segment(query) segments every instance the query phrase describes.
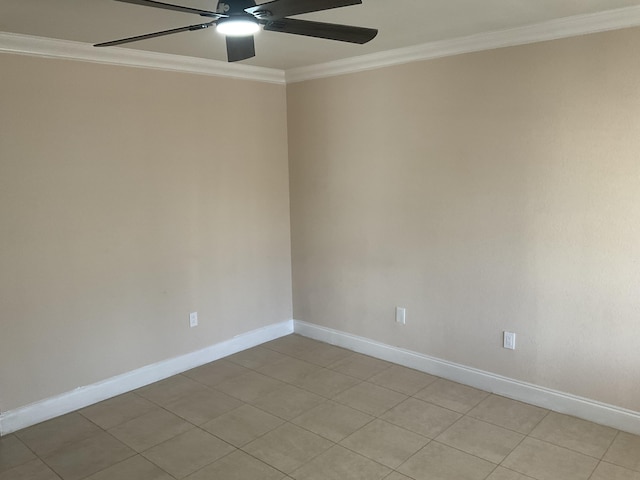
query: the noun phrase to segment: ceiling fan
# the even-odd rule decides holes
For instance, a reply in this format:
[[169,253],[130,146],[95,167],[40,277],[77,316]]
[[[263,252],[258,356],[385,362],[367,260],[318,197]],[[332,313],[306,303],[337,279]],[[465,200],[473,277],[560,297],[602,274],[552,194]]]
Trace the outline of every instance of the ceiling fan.
[[288,18],[297,15],[353,5],[362,4],[362,0],[276,0],[257,5],[254,0],[219,0],[215,12],[165,3],[153,0],[115,0],[122,2],[200,15],[211,20],[203,23],[96,44],[95,47],[113,46],[182,32],[206,29],[213,26],[226,37],[228,62],[241,61],[255,56],[255,47],[253,34],[259,31],[261,25],[265,31],[279,32],[360,44],[367,43],[377,35],[378,30],[367,28]]

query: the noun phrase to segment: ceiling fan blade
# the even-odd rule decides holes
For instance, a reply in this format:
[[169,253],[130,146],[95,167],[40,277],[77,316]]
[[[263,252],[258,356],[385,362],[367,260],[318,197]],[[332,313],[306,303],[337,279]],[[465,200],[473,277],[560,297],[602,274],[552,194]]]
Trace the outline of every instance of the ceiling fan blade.
[[96,44],[95,47],[103,47],[119,45],[162,36],[188,31],[194,31],[208,28],[216,22],[212,22],[188,26],[167,30],[143,35],[112,41]]
[[260,19],[273,20],[296,15],[331,9],[336,8],[362,4],[362,0],[276,0],[252,7],[247,8],[244,10]]
[[254,36],[249,36],[237,37],[227,36],[226,39],[228,62],[234,62],[244,60],[255,56],[255,51]]
[[319,22],[300,20],[286,18],[268,22],[264,25],[264,30],[278,32],[328,39],[346,42],[361,44],[367,43],[377,35],[378,30],[374,29]]
[[127,3],[159,8],[187,13],[191,13],[196,14],[207,17],[217,18],[226,17],[226,15],[221,15],[215,12],[214,12],[176,5],[160,2],[152,0],[115,0],[117,1]]

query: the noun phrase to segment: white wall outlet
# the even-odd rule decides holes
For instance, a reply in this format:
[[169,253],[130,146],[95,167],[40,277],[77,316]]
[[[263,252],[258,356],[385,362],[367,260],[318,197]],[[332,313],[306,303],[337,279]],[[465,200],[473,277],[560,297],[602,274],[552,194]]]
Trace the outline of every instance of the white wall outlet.
[[507,349],[515,350],[516,346],[516,333],[504,331],[503,334],[503,346],[506,350]]
[[406,325],[406,308],[402,307],[396,307],[396,312],[395,321],[400,324],[402,325]]
[[198,316],[197,312],[191,312],[189,316],[189,324],[191,328],[198,326]]

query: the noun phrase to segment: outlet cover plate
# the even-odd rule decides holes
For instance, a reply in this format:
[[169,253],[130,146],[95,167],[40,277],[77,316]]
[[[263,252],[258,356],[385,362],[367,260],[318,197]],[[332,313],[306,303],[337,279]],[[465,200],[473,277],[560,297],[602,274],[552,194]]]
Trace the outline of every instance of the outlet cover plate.
[[503,347],[506,349],[515,350],[516,346],[516,334],[512,332],[504,331],[503,334]]
[[191,328],[198,326],[198,316],[197,312],[191,312],[189,316],[189,324]]

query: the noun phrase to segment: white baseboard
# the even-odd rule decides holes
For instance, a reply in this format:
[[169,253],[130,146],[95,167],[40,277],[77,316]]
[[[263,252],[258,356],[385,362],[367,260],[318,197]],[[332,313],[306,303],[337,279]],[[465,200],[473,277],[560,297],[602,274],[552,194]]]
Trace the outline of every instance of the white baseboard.
[[304,322],[290,320],[245,333],[201,350],[163,361],[78,389],[0,414],[0,436],[7,434],[144,386],[207,363],[286,335],[295,333],[418,370],[510,398],[635,434],[640,436],[640,413],[562,392],[516,380],[386,344],[348,333]]
[[251,331],[203,349],[150,365],[86,386],[0,414],[0,436],[5,435],[52,418],[56,417],[133,390],[238,352],[292,333],[294,322],[290,320]]
[[562,392],[516,380],[415,352],[392,346],[355,335],[301,321],[294,320],[294,333],[408,367],[463,384],[561,413],[567,414],[634,434],[640,435],[640,413]]

